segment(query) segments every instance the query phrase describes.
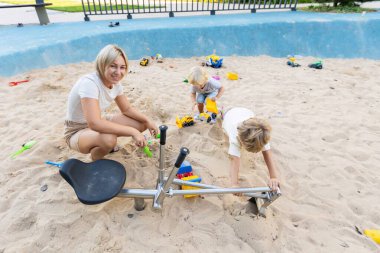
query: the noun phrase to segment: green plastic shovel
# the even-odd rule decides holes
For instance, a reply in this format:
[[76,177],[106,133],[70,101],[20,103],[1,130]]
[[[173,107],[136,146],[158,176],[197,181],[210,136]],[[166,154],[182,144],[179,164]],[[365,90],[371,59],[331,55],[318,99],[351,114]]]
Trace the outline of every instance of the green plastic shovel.
[[152,157],[152,153],[149,148],[149,146],[145,146],[143,149],[145,154],[149,157]]
[[30,149],[34,146],[37,142],[33,140],[30,141],[22,145],[21,149],[20,149],[12,154],[11,157],[13,159],[17,156],[25,151],[25,150]]
[[[152,145],[155,140],[148,140],[147,143],[148,141],[148,145],[146,145],[143,149],[144,153],[149,157],[152,157],[153,155],[151,151],[150,150],[149,145]],[[160,138],[160,134],[158,134],[154,137],[157,139],[159,139]]]

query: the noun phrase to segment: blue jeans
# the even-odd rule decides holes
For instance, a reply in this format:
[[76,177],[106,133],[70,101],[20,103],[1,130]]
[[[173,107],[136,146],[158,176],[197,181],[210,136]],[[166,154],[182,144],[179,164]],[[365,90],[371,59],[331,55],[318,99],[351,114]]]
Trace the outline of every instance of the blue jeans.
[[214,91],[210,93],[203,93],[205,94],[199,93],[197,93],[197,95],[196,99],[197,103],[205,103],[205,101],[207,97],[210,98],[216,97],[218,93],[218,91]]

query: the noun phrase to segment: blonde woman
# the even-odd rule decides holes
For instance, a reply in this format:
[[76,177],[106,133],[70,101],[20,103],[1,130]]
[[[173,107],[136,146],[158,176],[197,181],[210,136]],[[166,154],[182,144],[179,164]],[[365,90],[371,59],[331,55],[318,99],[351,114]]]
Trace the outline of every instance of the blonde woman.
[[[128,60],[126,55],[122,49],[115,45],[106,45],[98,54],[96,60],[96,71],[79,79],[70,92],[68,99],[68,104],[65,125],[65,138],[67,143],[70,148],[85,154],[90,153],[92,160],[97,160],[102,158],[113,150],[116,145],[118,137],[128,136],[132,137],[137,147],[142,147],[147,144],[142,132],[148,129],[152,135],[158,134],[158,129],[154,122],[131,105],[123,91],[123,87],[120,83],[128,71]],[[116,115],[105,115],[105,111],[110,105],[114,100],[121,112]]]
[[224,88],[221,83],[213,78],[209,78],[208,74],[203,68],[199,67],[193,67],[190,71],[188,78],[189,83],[192,84],[191,91],[192,110],[197,105],[199,113],[203,113],[205,100],[209,98],[215,101],[222,96],[224,92]]
[[272,153],[270,149],[270,144],[269,144],[271,129],[270,125],[266,121],[254,117],[254,113],[248,109],[240,107],[236,107],[228,110],[224,115],[222,126],[229,139],[229,146],[228,153],[230,156],[231,161],[230,166],[230,174],[231,184],[234,188],[239,186],[238,179],[240,164],[241,149],[243,148],[249,152],[255,153],[262,152],[269,174],[269,179],[268,186],[273,190],[277,190],[280,184],[276,167],[272,159]]

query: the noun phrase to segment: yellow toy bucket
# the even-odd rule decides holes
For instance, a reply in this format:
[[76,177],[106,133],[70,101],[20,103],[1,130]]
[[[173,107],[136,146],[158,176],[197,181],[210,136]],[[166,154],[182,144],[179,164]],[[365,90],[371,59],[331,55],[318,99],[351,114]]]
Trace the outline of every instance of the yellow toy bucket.
[[206,101],[206,110],[209,112],[213,113],[218,114],[218,109],[216,103],[216,102],[209,98],[207,98]]
[[233,72],[228,72],[227,74],[227,78],[230,80],[238,80],[238,74]]
[[366,229],[364,230],[364,234],[370,238],[377,243],[380,244],[380,230]]

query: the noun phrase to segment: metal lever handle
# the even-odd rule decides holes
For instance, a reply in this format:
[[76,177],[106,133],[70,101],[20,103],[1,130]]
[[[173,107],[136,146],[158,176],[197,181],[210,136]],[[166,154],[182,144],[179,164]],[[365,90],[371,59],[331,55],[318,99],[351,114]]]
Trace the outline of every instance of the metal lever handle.
[[181,164],[182,164],[186,157],[190,152],[188,148],[184,147],[182,147],[180,151],[180,153],[175,163],[175,167],[178,168],[180,168]]
[[166,134],[168,127],[166,125],[162,125],[159,127],[160,133],[160,145],[165,145],[166,141]]

